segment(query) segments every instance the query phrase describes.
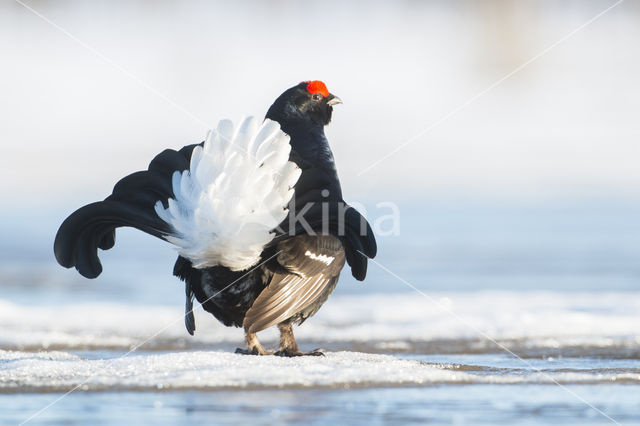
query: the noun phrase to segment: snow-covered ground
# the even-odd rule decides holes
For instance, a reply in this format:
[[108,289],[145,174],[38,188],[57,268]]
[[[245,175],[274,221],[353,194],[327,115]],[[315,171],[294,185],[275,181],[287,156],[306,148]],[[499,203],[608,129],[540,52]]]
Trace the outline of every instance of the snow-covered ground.
[[[433,293],[423,295],[416,293],[388,295],[333,296],[317,315],[295,330],[298,341],[333,345],[334,349],[346,349],[361,346],[377,351],[411,351],[418,344],[425,351],[429,345],[456,344],[474,345],[476,351],[497,349],[490,338],[508,346],[552,348],[577,347],[621,347],[640,352],[640,294],[633,292],[603,293],[524,292],[487,291],[483,292]],[[0,349],[12,350],[73,349],[129,349],[140,344],[142,349],[205,348],[220,344],[241,345],[243,335],[241,329],[224,327],[200,307],[196,308],[196,332],[193,338],[184,331],[182,301],[176,301],[175,307],[104,303],[88,303],[50,306],[17,304],[0,299]],[[274,330],[266,330],[260,337],[267,342],[273,342],[277,336]]]
[[0,392],[21,392],[36,391],[62,392],[77,388],[81,390],[196,390],[298,387],[367,387],[442,384],[522,384],[531,383],[558,384],[588,384],[614,382],[640,383],[640,371],[622,371],[615,369],[556,371],[552,369],[521,371],[455,364],[439,364],[398,358],[393,356],[352,352],[329,352],[323,357],[282,358],[273,356],[246,356],[223,352],[183,352],[133,355],[102,359],[87,359],[64,352],[39,352],[33,353],[0,351]]
[[[65,391],[77,386],[82,390],[216,389],[227,388],[300,387],[359,387],[438,384],[511,384],[544,383],[585,384],[619,382],[640,383],[640,296],[634,293],[488,292],[422,295],[418,294],[335,296],[319,313],[296,330],[299,342],[305,349],[328,348],[326,356],[288,359],[271,356],[261,357],[237,355],[232,350],[242,344],[242,330],[220,326],[208,313],[198,309],[196,337],[190,337],[184,330],[181,307],[143,306],[119,304],[75,304],[53,307],[20,305],[0,300],[0,392]],[[609,361],[595,360],[581,364],[570,357],[609,357]],[[274,346],[277,335],[273,329],[262,336],[267,345]],[[615,359],[629,359],[622,364]]]

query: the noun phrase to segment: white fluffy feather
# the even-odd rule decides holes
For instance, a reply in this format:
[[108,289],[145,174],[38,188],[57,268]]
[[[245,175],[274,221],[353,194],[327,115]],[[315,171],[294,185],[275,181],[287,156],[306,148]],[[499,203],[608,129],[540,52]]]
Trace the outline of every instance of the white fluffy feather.
[[166,236],[166,240],[176,245],[180,254],[190,260],[197,269],[221,264],[233,270],[244,270],[256,264],[263,249],[274,237],[272,230],[284,220],[288,213],[286,207],[294,192],[293,188],[302,171],[293,163],[288,161],[290,150],[289,138],[280,128],[279,123],[266,119],[262,125],[253,117],[246,117],[236,129],[230,120],[220,121],[216,130],[210,131],[203,147],[198,146],[193,151],[189,170],[174,173],[172,182],[175,199],[169,199],[167,208],[159,201],[154,205],[158,216],[173,227],[174,235]]

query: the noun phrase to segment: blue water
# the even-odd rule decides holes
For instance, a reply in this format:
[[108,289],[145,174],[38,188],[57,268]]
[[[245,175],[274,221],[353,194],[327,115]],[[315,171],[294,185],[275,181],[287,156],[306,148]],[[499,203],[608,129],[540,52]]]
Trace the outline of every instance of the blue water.
[[[314,390],[279,390],[199,392],[111,392],[96,394],[75,393],[60,401],[54,410],[48,411],[30,424],[91,424],[102,425],[125,424],[156,425],[191,424],[253,424],[264,425],[281,423],[374,425],[379,424],[477,424],[481,425],[512,424],[536,424],[591,425],[612,423],[559,387],[531,385],[524,387],[489,385],[462,385],[451,389],[445,386],[413,388],[358,389],[324,391]],[[640,386],[602,385],[598,386],[575,386],[571,388],[608,413],[617,421],[624,425],[639,424],[638,402],[640,398]],[[28,395],[1,396],[5,408],[0,414],[0,423],[16,424],[23,420],[23,413],[37,410],[52,400],[50,395]]]

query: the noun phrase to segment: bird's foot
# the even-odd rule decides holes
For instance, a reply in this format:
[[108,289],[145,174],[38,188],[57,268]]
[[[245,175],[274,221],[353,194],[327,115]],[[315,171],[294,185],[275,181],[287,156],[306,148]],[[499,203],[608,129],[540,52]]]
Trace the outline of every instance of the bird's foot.
[[252,355],[271,355],[275,352],[271,350],[265,350],[260,343],[255,333],[246,333],[245,338],[247,343],[248,349],[244,349],[238,348],[236,349],[235,353],[239,354]]
[[298,350],[296,351],[288,349],[282,349],[275,352],[274,355],[282,357],[287,357],[310,356],[325,356],[324,352],[320,349],[315,349],[309,352],[302,352]]
[[249,349],[236,348],[235,352],[236,354],[251,355],[273,355],[274,351],[270,350],[266,350],[261,348],[254,347]]

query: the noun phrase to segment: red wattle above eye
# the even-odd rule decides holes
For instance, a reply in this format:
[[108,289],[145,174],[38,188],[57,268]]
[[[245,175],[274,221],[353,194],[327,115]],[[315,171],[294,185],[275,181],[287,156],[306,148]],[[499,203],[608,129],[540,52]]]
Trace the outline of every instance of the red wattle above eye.
[[310,93],[315,94],[319,94],[325,97],[329,96],[329,92],[326,86],[322,81],[316,80],[314,81],[303,82],[303,83],[307,83],[307,91]]

